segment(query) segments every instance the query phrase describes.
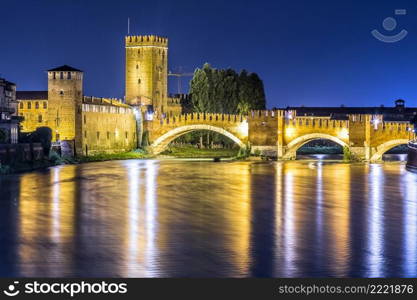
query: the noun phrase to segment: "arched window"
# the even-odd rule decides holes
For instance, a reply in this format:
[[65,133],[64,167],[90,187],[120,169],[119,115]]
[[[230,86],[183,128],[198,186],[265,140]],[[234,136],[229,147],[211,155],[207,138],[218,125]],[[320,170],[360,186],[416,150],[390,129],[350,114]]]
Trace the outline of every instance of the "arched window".
[[43,102],[43,108],[46,109],[47,109],[47,103],[45,102]]
[[28,102],[27,107],[29,109],[31,109],[31,102]]
[[35,102],[35,109],[39,109],[39,102]]
[[42,115],[39,115],[38,118],[38,122],[41,123],[42,123],[43,120]]
[[68,72],[67,77],[69,79],[71,79],[71,72]]
[[20,102],[20,109],[23,109],[24,107],[24,106],[23,102]]

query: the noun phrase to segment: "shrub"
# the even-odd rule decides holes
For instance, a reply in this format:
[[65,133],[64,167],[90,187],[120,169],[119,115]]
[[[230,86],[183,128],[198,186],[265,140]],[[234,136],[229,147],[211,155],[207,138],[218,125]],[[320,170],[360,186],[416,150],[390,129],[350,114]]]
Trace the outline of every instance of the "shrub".
[[36,131],[31,134],[31,142],[38,142],[42,144],[43,149],[46,156],[49,156],[50,150],[51,149],[52,131],[49,127],[40,127],[36,129]]

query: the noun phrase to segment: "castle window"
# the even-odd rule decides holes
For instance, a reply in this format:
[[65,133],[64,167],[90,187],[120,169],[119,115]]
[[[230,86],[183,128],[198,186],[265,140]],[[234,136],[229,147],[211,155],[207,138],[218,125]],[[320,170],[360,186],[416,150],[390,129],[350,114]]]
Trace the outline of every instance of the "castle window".
[[110,132],[107,132],[107,139],[110,139]]
[[100,136],[100,132],[98,130],[97,135],[97,140],[99,140]]
[[125,136],[127,140],[128,137],[128,132],[125,132]]
[[56,79],[56,73],[55,72],[51,73],[53,74],[53,79]]
[[41,123],[42,123],[43,120],[42,115],[39,115],[38,118],[38,122]]
[[63,79],[63,72],[60,72],[60,79]]
[[20,109],[23,109],[24,107],[24,105],[22,101],[20,104]]
[[30,109],[31,109],[31,102],[28,102],[27,108]]
[[139,85],[141,83],[141,79],[139,77],[138,82]]
[[84,138],[87,138],[87,131],[85,131],[84,134]]
[[71,72],[68,72],[67,77],[69,79],[71,79]]
[[60,90],[59,93],[61,96],[64,95],[64,91],[62,90]]
[[35,108],[38,109],[39,109],[39,102],[35,102]]
[[136,69],[139,69],[138,63],[136,66]]
[[84,124],[86,124],[86,115],[84,115]]
[[47,109],[47,103],[45,102],[43,102],[43,108],[46,109]]

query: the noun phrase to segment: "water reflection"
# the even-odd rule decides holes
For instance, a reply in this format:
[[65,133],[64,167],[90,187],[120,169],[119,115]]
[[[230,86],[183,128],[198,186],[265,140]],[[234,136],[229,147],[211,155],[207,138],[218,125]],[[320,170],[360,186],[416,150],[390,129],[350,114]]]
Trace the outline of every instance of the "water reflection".
[[370,166],[369,181],[369,187],[368,196],[369,200],[368,209],[368,229],[367,227],[368,236],[367,261],[369,269],[367,273],[367,277],[384,277],[384,269],[383,271],[384,263],[384,238],[383,234],[384,228],[384,214],[384,196],[382,188],[384,185],[384,175],[382,165],[374,164]]
[[417,277],[417,175],[406,172],[402,163],[376,164],[347,164],[323,161],[261,162],[235,162],[215,163],[211,162],[133,160],[55,167],[47,171],[0,177],[2,194],[0,228],[0,270],[2,276],[47,276],[196,277],[228,277],[387,276]]
[[407,277],[415,277],[417,273],[417,187],[416,183],[417,177],[415,174],[409,173],[407,172],[404,176],[401,182],[401,186],[403,201],[404,226],[403,230],[404,234],[404,243],[403,247],[404,251],[404,260],[403,265],[404,275]]

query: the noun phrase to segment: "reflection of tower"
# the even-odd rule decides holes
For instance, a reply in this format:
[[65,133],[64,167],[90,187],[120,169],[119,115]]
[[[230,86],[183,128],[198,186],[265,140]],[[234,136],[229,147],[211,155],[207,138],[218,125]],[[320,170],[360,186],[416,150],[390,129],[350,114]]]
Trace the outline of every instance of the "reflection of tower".
[[83,81],[83,72],[69,66],[65,65],[54,69],[48,70],[48,126],[52,129],[53,141],[66,140],[74,140],[75,136],[76,116],[77,106],[81,105],[83,93],[82,89]]
[[153,36],[127,36],[125,40],[126,56],[126,103],[132,105],[140,105],[144,108],[148,109],[152,109],[158,113],[162,113],[166,110],[167,102],[167,65],[168,39],[163,37]]

